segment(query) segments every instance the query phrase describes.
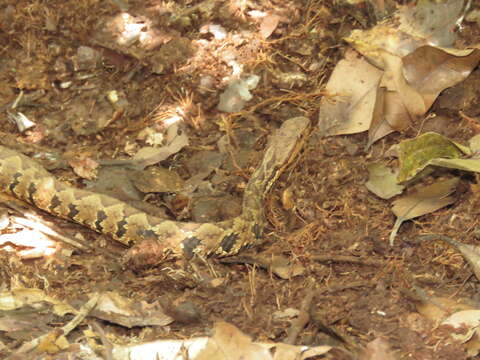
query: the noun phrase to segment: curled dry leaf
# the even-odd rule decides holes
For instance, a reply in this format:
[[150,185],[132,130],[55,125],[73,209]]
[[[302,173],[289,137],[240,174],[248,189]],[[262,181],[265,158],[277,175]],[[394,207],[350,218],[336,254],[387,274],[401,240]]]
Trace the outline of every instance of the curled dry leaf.
[[[428,45],[432,44],[452,45],[454,33],[452,29],[458,19],[458,3],[464,0],[451,0],[437,4],[426,0],[413,7],[401,7],[395,16],[401,20],[400,30],[398,21],[384,22],[368,30],[354,30],[345,40],[377,67],[384,70],[375,102],[375,108],[369,131],[369,140],[367,148],[377,140],[394,131],[401,131],[427,112],[441,91],[464,80],[478,64],[480,59],[480,50],[462,50],[438,48]],[[425,11],[445,14],[440,18],[429,16],[427,20],[421,16]]]
[[243,333],[234,326],[224,322],[215,323],[214,334],[209,340],[205,348],[194,358],[197,360],[216,360],[225,359],[224,354],[229,354],[229,358],[233,360],[247,359],[264,360],[268,360],[272,359],[269,351],[260,345],[252,342],[251,338]]
[[243,359],[256,360],[300,360],[313,359],[328,353],[333,348],[330,346],[318,346],[314,347],[289,345],[282,343],[262,343],[254,342],[246,335],[232,325],[224,322],[217,322],[214,327],[214,335],[208,338],[204,337],[193,338],[186,340],[160,340],[152,342],[130,345],[113,345],[112,352],[115,358],[141,359],[145,359],[148,353],[148,359],[166,358],[171,359],[178,358],[178,354],[182,354],[183,358],[187,358],[191,360],[239,360]]
[[427,298],[422,298],[422,301],[416,304],[416,308],[419,314],[420,314],[431,321],[435,324],[439,324],[446,319],[448,315],[458,311],[471,310],[473,306],[470,306],[465,303],[460,302],[458,299],[453,299],[442,297],[430,296],[425,297]]
[[382,78],[375,105],[372,122],[369,131],[369,142],[367,147],[382,137],[394,131],[402,131],[410,125],[412,121],[424,115],[442,91],[457,84],[465,79],[478,64],[480,57],[480,50],[458,51],[454,52],[427,46],[422,46],[402,58],[380,49],[375,53],[385,72]]

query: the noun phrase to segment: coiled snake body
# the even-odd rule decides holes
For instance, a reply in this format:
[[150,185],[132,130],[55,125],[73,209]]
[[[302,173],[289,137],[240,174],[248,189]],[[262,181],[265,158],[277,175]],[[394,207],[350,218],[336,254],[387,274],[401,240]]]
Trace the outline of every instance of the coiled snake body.
[[37,162],[24,155],[10,149],[0,146],[0,191],[8,193],[58,217],[69,219],[100,233],[109,235],[114,239],[128,246],[132,245],[146,239],[154,239],[162,243],[162,247],[191,258],[194,254],[225,256],[236,254],[245,247],[256,244],[261,240],[265,224],[263,202],[266,194],[282,172],[295,156],[301,147],[309,126],[309,120],[303,116],[286,120],[270,139],[263,159],[252,175],[245,189],[241,215],[230,220],[216,223],[202,223],[178,222],[152,216],[110,196],[72,187],[60,182]]

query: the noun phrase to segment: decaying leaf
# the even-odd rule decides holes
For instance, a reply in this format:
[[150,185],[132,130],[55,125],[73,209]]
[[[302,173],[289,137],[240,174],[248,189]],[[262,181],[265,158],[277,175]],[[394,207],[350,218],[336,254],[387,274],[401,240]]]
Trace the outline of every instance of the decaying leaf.
[[433,132],[428,132],[416,138],[403,141],[398,145],[398,153],[400,164],[399,174],[397,180],[400,183],[410,180],[429,165],[430,165],[433,159],[444,158],[458,158],[470,152],[469,148],[456,143],[441,135]]
[[136,171],[132,176],[132,180],[136,188],[143,193],[160,192],[177,192],[183,189],[184,185],[183,179],[174,171],[158,167],[148,167],[147,169],[140,171]]
[[[417,293],[415,302],[418,313],[430,321],[436,326],[448,327],[449,332],[451,337],[460,342],[465,343],[465,348],[469,356],[475,356],[479,353],[480,347],[478,328],[480,324],[480,310],[476,309],[474,302],[470,299],[463,299],[431,296],[422,290],[414,286]],[[422,240],[439,237],[439,235],[430,234],[419,237]]]
[[360,355],[359,360],[395,360],[396,358],[387,340],[381,337],[379,337],[368,343],[364,352]]
[[451,46],[454,42],[455,38],[455,34],[454,30],[462,13],[465,4],[465,0],[450,0],[444,1],[418,0],[415,6],[403,6],[398,13],[398,17],[400,21],[400,29],[414,36],[426,39],[432,44],[440,46]]
[[397,217],[397,219],[390,235],[390,244],[392,247],[399,228],[404,221],[423,215],[430,213],[450,204],[454,202],[455,198],[449,195],[453,193],[459,180],[458,178],[451,178],[441,180],[433,184],[426,186],[417,186],[415,193],[404,196],[396,200],[393,204],[392,211]]
[[229,354],[228,359],[235,360],[245,359],[260,360],[302,360],[325,354],[331,350],[331,346],[322,346],[300,349],[303,347],[280,343],[254,343],[249,337],[244,334],[234,326],[224,322],[219,322],[215,325],[214,332],[214,336],[210,338],[204,350],[198,356],[194,358],[196,360],[225,359],[225,354]]
[[428,110],[440,93],[444,90],[457,84],[466,79],[478,64],[480,59],[480,50],[465,50],[452,52],[445,49],[436,48],[431,46],[422,46],[402,59],[402,71],[408,84],[420,94],[424,102],[426,111]]
[[169,156],[178,152],[184,147],[188,145],[188,138],[185,132],[179,132],[178,125],[174,124],[168,128],[166,137],[167,143],[164,147],[143,147],[135,154],[134,158],[135,164],[143,168],[147,166],[152,165],[164,160],[169,157]]
[[235,360],[247,359],[256,360],[303,360],[316,358],[329,352],[333,348],[330,346],[318,346],[314,347],[289,345],[282,343],[264,343],[254,342],[246,335],[232,325],[224,322],[219,322],[215,324],[213,336],[208,338],[205,337],[193,338],[186,340],[160,340],[146,343],[130,345],[113,345],[114,358],[143,359],[148,353],[148,359],[167,358],[178,358],[178,354],[182,354],[184,358],[192,360],[226,360],[224,359]]
[[375,103],[376,94],[378,85],[382,72],[378,69],[370,64],[356,52],[351,50],[346,54],[345,59],[338,63],[331,76],[326,87],[326,91],[331,95],[322,98],[320,107],[318,128],[321,134],[325,136],[332,135],[347,134],[351,134],[365,131],[369,128]]
[[92,159],[87,157],[88,158],[84,158],[78,159],[79,158],[71,159],[68,162],[72,168],[75,173],[82,178],[86,179],[91,180],[95,179],[97,175],[97,170],[99,165],[96,161]]
[[268,350],[259,345],[252,342],[251,338],[244,334],[234,326],[224,322],[215,323],[214,334],[209,340],[206,346],[198,355],[195,359],[198,360],[207,360],[224,359],[224,355],[219,354],[230,354],[232,360],[248,359],[263,360],[270,360],[272,358]]
[[292,262],[288,258],[281,255],[276,255],[278,256],[273,256],[270,260],[270,268],[272,272],[278,276],[283,279],[290,279],[296,276],[302,275],[305,271],[305,268],[299,263]]
[[470,346],[468,353],[469,356],[476,356],[478,353],[478,343],[480,321],[480,310],[463,310],[465,311],[460,311],[453,314],[442,322],[442,325],[451,326],[457,331],[451,331],[451,337],[463,343],[466,343],[472,340],[478,342],[474,347]]
[[[435,47],[430,44],[446,46],[453,44],[454,33],[452,29],[458,19],[458,0],[450,0],[440,4],[423,1],[422,5],[401,7],[395,16],[402,23],[399,30],[397,21],[384,22],[368,30],[354,30],[345,40],[373,64],[384,71],[377,91],[373,116],[369,130],[369,140],[367,148],[377,140],[394,131],[401,131],[427,112],[441,91],[464,80],[478,64],[480,59],[480,50],[476,49],[459,50]],[[433,11],[437,13],[444,13],[445,18],[438,19],[430,15],[427,20],[421,13]],[[345,76],[345,83],[355,80]],[[328,110],[340,111],[342,109],[334,107]]]
[[280,16],[273,14],[267,14],[262,20],[261,24],[260,25],[260,35],[265,39],[269,37],[275,30],[277,27],[280,20]]
[[18,288],[13,290],[0,292],[0,310],[5,311],[18,310],[24,307],[40,307],[41,302],[53,306],[54,313],[60,316],[67,314],[65,313],[77,314],[76,310],[66,303],[60,301],[46,295],[44,291],[40,289],[31,288]]
[[144,302],[139,303],[130,299],[124,297],[115,292],[106,292],[101,295],[95,308],[91,313],[91,316],[130,328],[137,326],[165,326],[173,322],[173,318],[164,313],[161,304],[148,304]]
[[377,163],[368,164],[367,168],[369,172],[369,179],[365,184],[368,190],[372,192],[376,195],[383,199],[388,199],[393,197],[399,194],[404,190],[404,186],[397,183],[397,173],[382,163],[377,162]]
[[388,91],[386,87],[381,86],[378,90],[371,124],[369,129],[367,149],[376,141],[389,134],[395,131],[401,131],[407,128],[412,123],[412,119],[405,106],[402,100],[395,91]]
[[56,354],[63,350],[66,350],[70,344],[68,342],[67,337],[63,336],[61,330],[52,331],[45,335],[39,342],[37,348],[38,352],[46,353],[51,355]]

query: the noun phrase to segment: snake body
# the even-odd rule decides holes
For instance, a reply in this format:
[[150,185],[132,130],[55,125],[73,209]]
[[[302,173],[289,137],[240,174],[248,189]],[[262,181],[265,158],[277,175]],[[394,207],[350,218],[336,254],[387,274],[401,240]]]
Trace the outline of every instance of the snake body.
[[266,194],[284,169],[299,151],[310,123],[306,117],[298,117],[287,120],[271,137],[260,165],[255,170],[245,188],[241,215],[230,220],[214,223],[179,222],[152,216],[110,196],[69,186],[58,180],[34,160],[16,151],[0,146],[0,191],[10,194],[26,202],[55,216],[71,220],[100,233],[108,235],[125,245],[130,246],[146,239],[159,241],[165,249],[189,258],[196,254],[206,256],[210,255],[225,256],[236,254],[245,247],[253,245],[261,241],[265,225],[263,202]]

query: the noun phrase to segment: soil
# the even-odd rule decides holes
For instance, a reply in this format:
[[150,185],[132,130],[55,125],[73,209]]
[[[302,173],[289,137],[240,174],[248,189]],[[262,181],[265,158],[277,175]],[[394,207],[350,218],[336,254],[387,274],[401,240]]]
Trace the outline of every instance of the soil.
[[[369,7],[333,1],[190,1],[168,2],[144,1],[50,1],[4,0],[0,6],[0,124],[1,144],[35,157],[58,177],[76,186],[94,186],[95,171],[86,165],[87,160],[127,159],[155,139],[148,134],[163,134],[169,120],[179,118],[179,129],[188,136],[189,145],[160,162],[161,167],[174,172],[177,187],[203,171],[192,193],[152,192],[147,196],[121,182],[112,191],[123,199],[145,200],[176,220],[217,221],[237,215],[241,210],[242,190],[262,155],[268,135],[284,121],[299,115],[316,121],[324,84],[349,45],[341,41],[352,29],[372,27],[374,18]],[[241,254],[250,260],[227,261],[212,258],[193,267],[186,260],[159,259],[155,266],[127,266],[121,260],[127,249],[108,238],[36,210],[36,216],[61,229],[61,234],[86,241],[93,247],[87,251],[76,249],[66,256],[67,244],[56,242],[57,254],[26,259],[13,252],[2,251],[0,289],[7,290],[16,287],[41,288],[51,296],[80,305],[92,291],[112,291],[138,301],[163,303],[175,320],[170,326],[126,329],[107,322],[101,323],[104,331],[126,339],[186,338],[208,334],[215,320],[230,322],[257,341],[284,341],[291,322],[275,315],[290,308],[299,309],[307,295],[315,294],[309,310],[311,320],[294,343],[307,345],[330,344],[355,354],[379,336],[387,340],[398,359],[467,359],[464,348],[417,311],[417,304],[426,302],[417,289],[430,296],[467,300],[477,304],[480,284],[459,252],[444,242],[415,240],[420,233],[444,234],[466,243],[478,243],[478,211],[480,199],[476,176],[463,174],[455,204],[403,224],[392,248],[387,242],[395,220],[388,201],[378,198],[366,189],[368,163],[381,159],[386,149],[403,139],[415,136],[422,128],[419,124],[401,134],[395,133],[375,143],[366,153],[367,133],[323,138],[313,131],[300,156],[279,179],[265,202],[269,227],[264,244]],[[463,143],[478,131],[475,83],[468,80],[442,94],[432,111],[454,119],[433,129]],[[261,80],[251,92],[252,98],[229,114],[216,109],[220,98],[237,66],[246,74],[257,74]],[[282,254],[292,267],[300,268],[299,275],[282,278],[261,266],[259,259]],[[36,125],[22,132],[9,115],[16,100],[16,109]],[[470,22],[462,34],[462,41],[470,44],[478,32],[477,25]],[[112,178],[129,178],[107,167],[103,182],[111,185]],[[278,16],[263,22],[254,15],[253,9]],[[140,36],[130,37],[131,26],[141,27]],[[279,21],[272,34],[268,34],[269,22]],[[13,347],[13,340],[0,334],[3,343]],[[70,165],[80,162],[75,174]],[[478,78],[478,69],[471,77]]]

